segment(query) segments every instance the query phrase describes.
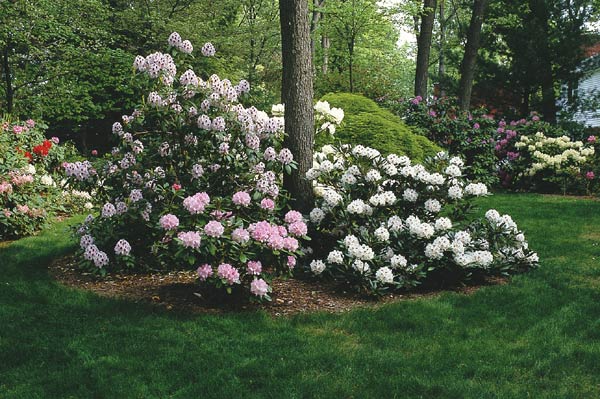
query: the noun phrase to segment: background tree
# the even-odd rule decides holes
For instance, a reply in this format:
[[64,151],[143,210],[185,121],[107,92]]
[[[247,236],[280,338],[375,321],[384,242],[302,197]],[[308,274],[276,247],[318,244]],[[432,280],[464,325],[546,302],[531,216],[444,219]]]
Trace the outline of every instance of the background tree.
[[421,21],[417,41],[417,53],[414,92],[415,96],[427,97],[427,92],[429,61],[431,47],[433,27],[435,18],[437,1],[435,0],[423,0],[423,8],[421,16]]
[[472,13],[466,40],[466,45],[463,58],[461,63],[460,74],[460,79],[458,97],[459,105],[462,110],[467,110],[470,108],[471,94],[475,69],[478,51],[480,43],[481,31],[484,15],[488,0],[474,0],[473,4]]

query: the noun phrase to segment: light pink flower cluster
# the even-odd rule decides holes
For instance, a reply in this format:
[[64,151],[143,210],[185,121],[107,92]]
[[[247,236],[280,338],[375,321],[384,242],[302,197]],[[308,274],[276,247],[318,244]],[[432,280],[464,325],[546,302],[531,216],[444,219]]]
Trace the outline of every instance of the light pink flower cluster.
[[224,232],[224,226],[218,221],[214,221],[214,220],[207,223],[204,228],[204,231],[207,236],[216,237],[220,237]]
[[206,206],[210,203],[210,199],[209,195],[205,192],[200,192],[202,193],[197,193],[184,199],[183,204],[186,210],[192,214],[198,214],[204,212]]
[[285,249],[291,251],[296,251],[299,246],[298,240],[296,238],[288,236],[288,232],[285,226],[279,226],[272,224],[267,221],[263,221],[249,225],[249,230],[252,238],[257,241],[264,243],[273,250],[278,250]]
[[18,172],[13,171],[8,173],[11,178],[11,182],[15,185],[18,186],[30,183],[32,183],[34,179],[33,175],[27,174],[25,174]]
[[162,228],[166,230],[171,230],[176,229],[179,225],[179,220],[175,215],[171,214],[165,214],[167,215],[163,215],[160,219],[159,222]]
[[235,283],[240,283],[240,276],[238,271],[231,265],[227,263],[223,263],[218,266],[217,273],[220,278],[227,281],[228,284],[231,285]]
[[193,248],[197,248],[200,246],[201,240],[200,234],[196,231],[188,231],[184,232],[180,232],[177,237],[181,240],[181,242],[184,247]]
[[268,284],[262,279],[257,279],[253,280],[250,287],[251,293],[259,297],[261,297],[267,295],[269,288]]
[[259,275],[262,271],[262,265],[260,261],[249,261],[247,264],[247,273],[253,275]]
[[236,228],[232,233],[231,237],[233,241],[237,242],[238,243],[243,243],[241,244],[248,242],[250,239],[250,235],[248,231],[246,229],[242,228]]
[[205,281],[208,278],[213,275],[213,270],[210,264],[205,264],[198,267],[197,272],[198,276],[201,281]]
[[10,194],[13,192],[13,188],[11,184],[9,182],[5,181],[4,181],[0,183],[0,194],[1,194],[5,193]]
[[250,205],[251,201],[251,197],[250,196],[247,192],[243,191],[238,191],[240,192],[237,192],[233,195],[232,200],[234,204],[246,207]]
[[260,206],[261,208],[269,211],[273,211],[275,207],[275,203],[272,199],[266,198],[265,198],[261,200]]

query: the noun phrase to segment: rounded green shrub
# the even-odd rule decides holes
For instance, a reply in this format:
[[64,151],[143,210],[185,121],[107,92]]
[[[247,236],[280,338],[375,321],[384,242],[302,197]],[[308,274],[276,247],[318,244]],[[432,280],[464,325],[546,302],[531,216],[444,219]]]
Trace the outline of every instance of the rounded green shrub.
[[342,125],[338,128],[334,137],[325,134],[317,136],[317,145],[332,144],[337,142],[366,145],[377,149],[385,154],[394,153],[408,156],[414,161],[419,162],[441,151],[439,147],[423,136],[413,133],[409,127],[399,118],[388,111],[381,108],[373,101],[360,95],[345,93],[330,93],[323,97],[321,101],[328,101],[332,107],[338,107],[344,109],[345,117]]

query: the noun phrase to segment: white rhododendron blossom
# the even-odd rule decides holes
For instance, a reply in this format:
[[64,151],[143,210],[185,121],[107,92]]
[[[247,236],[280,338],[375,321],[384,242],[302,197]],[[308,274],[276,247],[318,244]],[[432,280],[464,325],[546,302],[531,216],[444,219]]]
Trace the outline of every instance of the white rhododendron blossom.
[[528,166],[518,178],[532,177],[543,172],[550,172],[554,175],[571,175],[579,173],[582,165],[591,160],[595,152],[594,146],[590,143],[585,143],[581,141],[573,141],[568,136],[554,137],[546,137],[541,131],[533,135],[522,135],[517,143],[515,143],[515,148],[520,154],[521,158],[527,159]]
[[421,164],[414,164],[407,157],[390,154],[384,157],[376,150],[361,145],[353,146],[343,145],[339,149],[330,146],[314,155],[315,163],[307,177],[319,195],[310,217],[314,229],[320,234],[323,251],[315,251],[315,259],[309,268],[313,274],[330,276],[352,284],[356,288],[372,294],[380,294],[390,289],[405,289],[416,285],[442,271],[455,274],[458,281],[469,276],[514,273],[537,266],[538,256],[530,250],[524,235],[510,216],[490,210],[480,219],[469,219],[470,200],[489,194],[485,184],[467,181],[463,170],[464,164],[460,158],[441,154]]

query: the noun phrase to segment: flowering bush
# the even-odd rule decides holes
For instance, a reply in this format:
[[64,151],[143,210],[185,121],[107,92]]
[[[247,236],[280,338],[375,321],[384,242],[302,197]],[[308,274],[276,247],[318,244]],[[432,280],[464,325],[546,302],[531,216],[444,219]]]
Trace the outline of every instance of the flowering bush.
[[425,100],[419,96],[412,99],[387,104],[404,119],[408,125],[416,129],[452,154],[460,156],[465,160],[465,173],[469,178],[489,185],[497,182],[496,164],[497,160],[494,151],[494,143],[496,123],[493,116],[489,114],[482,108],[467,112],[462,112],[454,99],[447,97],[435,97]]
[[463,161],[458,157],[449,158],[446,153],[440,153],[424,165],[412,165],[408,157],[391,154],[384,158],[377,150],[359,145],[336,148],[328,146],[315,155],[315,165],[306,175],[314,182],[317,199],[316,207],[310,212],[310,221],[319,234],[325,237],[315,242],[326,243],[315,252],[322,256],[310,262],[310,270],[317,275],[325,274],[341,281],[347,281],[359,290],[379,295],[386,290],[410,287],[425,279],[448,278],[459,280],[475,274],[508,274],[534,267],[538,260],[537,255],[529,250],[523,234],[509,215],[501,215],[495,210],[488,211],[484,219],[471,221],[467,217],[471,206],[470,199],[488,194],[487,187],[481,183],[471,183],[463,177]]
[[24,121],[11,121],[7,119],[0,122],[0,239],[14,238],[30,234],[40,229],[50,215],[57,211],[69,212],[81,210],[86,202],[84,198],[87,193],[74,192],[60,187],[55,173],[66,156],[73,156],[74,150],[69,146],[59,145],[59,138],[46,139],[44,135],[45,124],[30,120]]
[[[79,230],[83,266],[97,273],[130,268],[149,269],[171,269],[194,268],[203,285],[226,289],[228,293],[241,286],[259,298],[269,298],[270,288],[265,280],[269,272],[289,272],[295,265],[299,249],[299,239],[306,235],[307,226],[298,212],[288,211],[282,221],[280,215],[285,209],[288,196],[281,186],[282,174],[296,168],[291,152],[281,146],[283,135],[283,120],[279,117],[271,117],[253,107],[245,108],[237,100],[250,90],[248,82],[243,80],[236,85],[213,74],[207,81],[185,67],[186,54],[193,52],[193,45],[174,32],[169,38],[170,53],[155,52],[145,57],[137,56],[133,64],[139,78],[148,79],[155,85],[140,107],[113,125],[113,132],[120,140],[101,168],[87,162],[66,164],[65,170],[70,179],[89,187],[98,186],[98,196],[103,202],[100,217],[89,217]],[[207,57],[214,55],[215,48],[208,42],[200,51]]]
[[513,143],[514,151],[507,151],[507,160],[504,164],[505,169],[510,170],[515,179],[515,184],[527,187],[537,186],[542,182],[548,182],[560,185],[563,192],[577,190],[577,185],[586,187],[589,192],[591,183],[595,179],[594,168],[598,166],[595,147],[596,141],[594,136],[590,136],[586,142],[580,141],[572,141],[568,136],[554,137],[547,137],[541,131],[531,135],[522,135]]

